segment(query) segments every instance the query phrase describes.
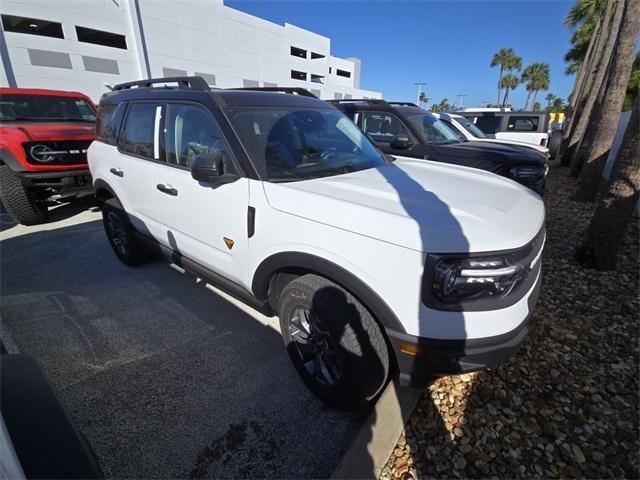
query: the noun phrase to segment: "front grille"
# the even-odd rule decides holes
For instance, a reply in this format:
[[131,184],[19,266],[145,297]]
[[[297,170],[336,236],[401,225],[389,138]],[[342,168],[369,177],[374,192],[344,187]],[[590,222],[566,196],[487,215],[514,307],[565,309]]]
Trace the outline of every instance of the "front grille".
[[66,165],[87,163],[87,150],[92,141],[69,141],[47,142],[36,142],[27,142],[23,144],[26,156],[28,162],[35,165]]

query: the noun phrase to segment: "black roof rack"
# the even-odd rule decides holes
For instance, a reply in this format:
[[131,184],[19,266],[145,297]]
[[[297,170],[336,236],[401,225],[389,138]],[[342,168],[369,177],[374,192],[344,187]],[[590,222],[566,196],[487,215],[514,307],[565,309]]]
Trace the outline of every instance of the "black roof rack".
[[156,84],[177,83],[179,89],[205,90],[210,90],[210,88],[206,81],[201,76],[187,76],[185,77],[174,77],[156,78],[123,83],[115,85],[112,90],[115,91],[129,89],[133,87],[144,88],[150,88]]
[[328,100],[328,102],[333,104],[348,103],[359,103],[382,104],[388,104],[388,102],[382,99],[371,99],[358,98],[354,99],[340,99]]
[[387,102],[392,105],[402,106],[406,106],[419,107],[418,105],[412,102],[393,101],[391,102]]
[[257,91],[278,92],[292,94],[314,98],[319,98],[309,91],[303,88],[299,87],[239,87],[237,88],[231,88],[226,90],[240,90]]

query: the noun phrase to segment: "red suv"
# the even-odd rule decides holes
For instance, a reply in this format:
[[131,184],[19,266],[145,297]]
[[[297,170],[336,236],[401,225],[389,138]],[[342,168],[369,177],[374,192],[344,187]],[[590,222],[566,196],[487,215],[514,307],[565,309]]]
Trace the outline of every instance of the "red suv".
[[90,98],[80,93],[49,90],[0,88],[0,198],[6,209],[18,222],[27,225],[43,223],[47,220],[47,205],[52,201],[70,197],[92,194],[92,184],[87,162],[86,151],[95,137],[96,108]]

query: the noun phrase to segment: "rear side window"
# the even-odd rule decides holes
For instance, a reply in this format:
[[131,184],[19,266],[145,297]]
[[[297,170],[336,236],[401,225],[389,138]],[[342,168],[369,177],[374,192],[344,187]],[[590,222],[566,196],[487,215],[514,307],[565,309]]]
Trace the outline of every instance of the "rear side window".
[[363,112],[363,131],[371,137],[374,141],[384,143],[389,143],[394,136],[400,134],[405,134],[410,135],[409,131],[399,119],[393,115],[385,113],[377,113]]
[[480,116],[475,118],[475,122],[476,126],[480,128],[484,132],[488,134],[493,134],[499,131],[502,117],[490,116]]
[[110,145],[116,145],[118,133],[124,115],[125,107],[124,103],[118,104],[105,104],[100,106],[96,122],[96,140],[103,142]]
[[535,116],[510,116],[508,121],[507,130],[509,131],[532,132],[536,132],[538,129],[539,121],[539,117]]
[[166,150],[168,163],[184,167],[190,167],[195,157],[201,154],[210,154],[223,151],[224,173],[235,173],[228,148],[218,127],[205,109],[195,105],[185,104],[167,104]]
[[152,103],[133,103],[128,108],[124,127],[119,137],[118,146],[121,151],[137,156],[150,159],[154,159],[154,139],[156,110],[159,105]]

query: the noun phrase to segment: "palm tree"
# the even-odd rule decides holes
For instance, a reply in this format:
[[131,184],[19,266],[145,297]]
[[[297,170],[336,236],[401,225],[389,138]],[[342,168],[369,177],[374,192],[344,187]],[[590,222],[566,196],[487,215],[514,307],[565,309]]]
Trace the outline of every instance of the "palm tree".
[[635,54],[635,47],[640,31],[640,0],[630,0],[625,3],[622,19],[615,41],[616,45],[607,70],[607,81],[603,83],[595,106],[586,126],[585,133],[579,148],[576,160],[572,166],[572,174],[580,173],[579,186],[574,195],[574,199],[580,201],[594,201],[597,195],[602,171],[612,145],[613,140],[618,124],[632,67]]
[[561,113],[564,109],[565,108],[564,103],[562,98],[556,97],[553,103],[553,107],[552,108],[554,113]]
[[539,112],[541,110],[541,106],[539,102],[534,102],[532,107],[532,111],[537,112]]
[[597,205],[582,244],[577,252],[578,261],[601,270],[607,270],[614,269],[616,265],[616,257],[625,231],[632,217],[640,195],[640,95],[636,97],[631,116],[619,151],[617,155],[606,191],[598,198]]
[[523,70],[522,77],[522,82],[526,84],[526,88],[528,92],[527,98],[524,109],[527,110],[531,96],[533,93],[533,99],[532,103],[535,103],[536,95],[539,90],[545,90],[549,89],[550,79],[549,65],[546,63],[534,63],[529,65]]
[[549,93],[545,96],[545,100],[547,101],[547,110],[550,110],[552,102],[554,102],[556,99],[557,98],[555,94],[551,93]]
[[520,77],[516,75],[510,73],[505,75],[501,78],[500,88],[505,88],[505,95],[502,103],[502,107],[506,106],[508,101],[509,91],[515,89],[520,83]]
[[490,64],[491,67],[500,66],[500,70],[498,84],[498,92],[496,105],[500,104],[501,87],[502,79],[504,71],[510,72],[514,70],[520,70],[522,67],[522,59],[516,55],[513,49],[509,48],[502,48],[494,55]]

